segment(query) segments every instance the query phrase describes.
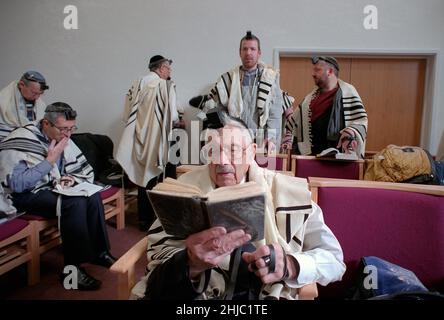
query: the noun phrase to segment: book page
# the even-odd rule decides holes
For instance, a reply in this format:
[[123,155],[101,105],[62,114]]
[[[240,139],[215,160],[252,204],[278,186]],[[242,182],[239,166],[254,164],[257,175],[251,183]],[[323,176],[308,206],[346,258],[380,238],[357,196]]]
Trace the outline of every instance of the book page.
[[316,155],[316,157],[334,157],[336,153],[337,154],[341,152],[338,149],[334,148],[329,148],[322,151],[322,152]]
[[70,196],[90,196],[102,190],[103,188],[101,186],[86,182],[82,182],[72,187],[67,188],[63,188],[58,184],[57,184],[55,189],[53,189],[54,192],[65,195]]
[[202,191],[197,187],[196,186],[183,183],[175,179],[170,178],[166,178],[164,181],[156,185],[156,186],[152,189],[156,191],[165,192],[171,194],[176,194],[184,196],[188,195],[191,196],[199,195],[203,195]]
[[209,201],[222,201],[232,199],[239,199],[251,196],[263,194],[264,192],[259,184],[255,182],[247,182],[232,186],[220,187],[208,193],[207,196]]

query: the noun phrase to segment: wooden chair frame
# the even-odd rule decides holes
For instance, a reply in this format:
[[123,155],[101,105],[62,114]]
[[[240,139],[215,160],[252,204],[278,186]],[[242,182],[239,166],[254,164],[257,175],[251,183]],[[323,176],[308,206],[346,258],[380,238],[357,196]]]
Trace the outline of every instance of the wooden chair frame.
[[3,253],[0,258],[0,275],[1,275],[24,263],[27,263],[28,281],[28,285],[34,285],[39,282],[40,278],[39,265],[40,261],[38,251],[38,243],[36,237],[35,226],[31,221],[26,227],[9,237],[0,241],[0,250]]

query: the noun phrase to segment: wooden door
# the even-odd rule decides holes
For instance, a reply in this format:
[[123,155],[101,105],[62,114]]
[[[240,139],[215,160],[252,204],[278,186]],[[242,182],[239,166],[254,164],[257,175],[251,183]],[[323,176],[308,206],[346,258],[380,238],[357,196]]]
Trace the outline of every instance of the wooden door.
[[[369,123],[366,150],[376,151],[384,148],[389,144],[419,146],[421,129],[425,79],[426,59],[422,58],[399,57],[395,58],[387,57],[337,57],[341,69],[339,78],[354,85],[361,96],[369,118]],[[295,97],[297,104],[313,89],[314,85],[311,74],[312,66],[309,58],[293,57],[280,57],[281,87]]]

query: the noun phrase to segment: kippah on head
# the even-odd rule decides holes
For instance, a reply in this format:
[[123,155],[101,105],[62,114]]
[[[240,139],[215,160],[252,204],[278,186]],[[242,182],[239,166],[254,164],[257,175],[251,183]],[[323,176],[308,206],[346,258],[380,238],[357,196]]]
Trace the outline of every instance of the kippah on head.
[[40,72],[31,70],[24,73],[21,78],[22,80],[24,79],[29,81],[38,82],[41,86],[41,90],[45,90],[49,89],[49,87],[46,83],[46,80],[43,75]]
[[71,108],[67,103],[61,102],[54,102],[46,107],[45,112],[45,113],[49,113],[52,112],[57,113],[64,114],[66,120],[75,120],[77,115],[76,111]]
[[321,60],[325,62],[326,62],[332,66],[338,71],[340,71],[339,63],[338,62],[334,57],[330,56],[314,56],[311,58],[312,64],[316,64],[317,63]]
[[171,65],[172,61],[173,60],[165,58],[161,55],[154,55],[154,56],[150,58],[148,68],[149,66],[149,70],[150,69],[156,66],[165,61],[168,61]]

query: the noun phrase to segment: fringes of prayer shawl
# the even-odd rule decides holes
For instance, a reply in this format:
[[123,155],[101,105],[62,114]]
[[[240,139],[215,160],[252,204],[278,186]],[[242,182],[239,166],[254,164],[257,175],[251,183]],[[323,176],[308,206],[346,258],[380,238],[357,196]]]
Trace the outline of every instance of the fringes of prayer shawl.
[[[340,102],[344,113],[344,120],[345,127],[338,133],[338,137],[344,128],[350,128],[354,130],[358,144],[356,152],[358,156],[363,157],[365,150],[365,145],[368,123],[367,113],[366,112],[361,99],[355,87],[339,79],[338,81],[340,89],[342,93],[342,98]],[[294,125],[292,129],[293,131],[293,135],[297,138],[299,151],[303,155],[311,154],[311,125],[310,121],[311,115],[310,104],[314,96],[318,90],[317,86],[309,95],[307,95],[292,116]]]
[[[226,107],[230,115],[234,117],[240,118],[244,107],[243,105],[240,78],[240,66],[239,66],[222,75],[210,92],[210,96],[214,102],[219,103]],[[277,71],[263,64],[259,64],[259,68],[263,69],[262,73],[259,80],[256,107],[259,111],[259,128],[265,128],[269,115],[270,107],[272,96],[272,88],[275,83],[279,75]]]
[[127,102],[125,107],[128,111],[127,122],[117,150],[116,159],[125,171],[132,182],[140,186],[146,186],[148,181],[162,173],[168,160],[169,136],[172,126],[172,118],[169,103],[169,90],[174,90],[174,83],[159,78],[151,81],[140,90],[140,83],[134,84],[127,96]]
[[[254,243],[255,246],[273,243],[279,243],[287,253],[301,252],[304,240],[305,224],[312,211],[311,199],[306,180],[288,176],[260,168],[256,163],[251,163],[249,171],[249,180],[259,183],[266,193],[265,234],[265,239]],[[132,292],[140,298],[145,289],[147,279],[153,270],[176,253],[185,248],[184,240],[166,234],[158,220],[156,220],[148,233],[148,248],[147,252],[148,260],[148,276],[139,283]],[[230,255],[220,263],[218,268],[211,270],[208,286],[198,299],[220,299],[224,297],[227,282],[229,278],[228,274],[230,261]],[[203,166],[181,176],[179,180],[185,183],[197,184],[202,191],[208,192],[214,188],[210,179],[208,166]],[[263,286],[260,299],[273,298],[297,299],[297,289],[293,289],[285,285],[285,281]]]
[[[45,160],[46,158],[49,144],[37,126],[30,124],[15,130],[4,140],[0,144],[0,163],[2,163],[0,170],[0,180],[7,188],[7,179],[8,175],[12,174],[14,167],[21,161],[25,161],[28,167],[32,167]],[[94,174],[93,170],[80,150],[71,139],[64,150],[63,159],[65,174],[71,175],[78,183],[85,181],[92,183],[94,179]],[[54,164],[50,172],[33,188],[32,192],[36,193],[42,189],[52,189],[52,181],[60,178],[61,174],[56,164]]]

